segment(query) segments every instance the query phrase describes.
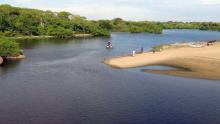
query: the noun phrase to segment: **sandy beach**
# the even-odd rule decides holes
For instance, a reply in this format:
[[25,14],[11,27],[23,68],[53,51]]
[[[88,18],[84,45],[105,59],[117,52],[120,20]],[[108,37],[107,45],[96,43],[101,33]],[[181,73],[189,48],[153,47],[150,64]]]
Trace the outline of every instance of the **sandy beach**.
[[174,67],[178,68],[175,70],[145,70],[145,72],[156,73],[160,74],[173,75],[187,77],[200,78],[207,79],[220,80],[220,42],[217,42],[212,45],[208,46],[204,43],[203,42],[203,46],[199,47],[195,47],[191,45],[181,44],[176,45],[172,45],[164,49],[160,52],[152,53],[154,52],[148,52],[140,54],[136,54],[133,58],[133,56],[128,56],[112,58],[104,60],[104,63],[116,68],[131,68],[144,66],[157,65],[162,65]]

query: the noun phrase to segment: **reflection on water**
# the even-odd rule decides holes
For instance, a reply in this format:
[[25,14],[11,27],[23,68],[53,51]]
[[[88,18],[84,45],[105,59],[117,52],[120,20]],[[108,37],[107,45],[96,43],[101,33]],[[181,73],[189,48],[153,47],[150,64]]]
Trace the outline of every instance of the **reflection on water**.
[[[155,45],[183,41],[191,41],[215,39],[220,39],[220,33],[218,32],[191,30],[165,30],[163,34],[147,34],[113,33],[111,38],[73,39],[64,40],[56,39],[21,41],[21,45],[28,59],[18,62],[12,62],[4,67],[0,67],[0,124],[96,124],[139,124],[143,123],[152,124],[174,123],[183,124],[189,123],[198,124],[205,124],[209,123],[216,124],[220,123],[220,96],[220,81],[193,79],[144,73],[137,69],[117,69],[111,68],[103,64],[102,59],[129,53],[133,50],[138,50],[143,46],[146,51]],[[110,39],[115,47],[110,50],[106,50],[105,45]],[[157,66],[147,67],[148,68],[160,69],[168,67]]]
[[169,66],[155,65],[157,66],[148,66],[141,68],[142,71],[147,69],[154,70],[176,70],[176,68]]
[[1,68],[0,71],[0,75],[7,74],[8,70],[12,70],[16,68],[18,65],[19,67],[19,65],[21,61],[5,61],[0,67]]
[[[84,41],[88,41],[89,39],[89,41],[93,39],[94,40],[98,38],[78,38],[74,39],[70,38],[66,39],[59,39],[53,38],[51,39],[20,39],[16,41],[20,44],[20,46],[23,48],[28,49],[32,49],[38,46],[53,45],[66,45],[70,43],[70,44],[74,43],[75,44],[79,44],[83,42]],[[108,40],[108,38],[102,38],[104,41],[104,39]]]

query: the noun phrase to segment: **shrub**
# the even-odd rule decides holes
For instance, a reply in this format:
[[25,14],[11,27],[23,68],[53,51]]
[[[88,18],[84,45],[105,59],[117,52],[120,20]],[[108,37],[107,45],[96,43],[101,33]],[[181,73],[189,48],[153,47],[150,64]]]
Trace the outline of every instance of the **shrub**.
[[57,36],[55,37],[61,38],[72,37],[73,35],[73,31],[70,29],[66,29],[62,27],[58,26],[49,26],[48,29],[48,34],[52,36]]
[[0,56],[5,56],[3,57],[10,56],[18,56],[20,53],[20,49],[18,43],[14,42],[15,41],[10,40],[0,37]]
[[162,50],[163,46],[164,45],[158,45],[153,47],[152,46],[152,51],[160,52]]

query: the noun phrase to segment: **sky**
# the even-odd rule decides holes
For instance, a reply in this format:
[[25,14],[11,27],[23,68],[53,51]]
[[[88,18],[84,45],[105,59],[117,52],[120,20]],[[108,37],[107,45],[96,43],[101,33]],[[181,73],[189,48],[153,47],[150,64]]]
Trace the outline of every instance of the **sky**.
[[33,8],[45,10],[50,10],[59,12],[60,11],[67,11],[73,14],[84,16],[91,20],[106,19],[112,19],[118,17],[128,20],[141,21],[145,20],[154,21],[183,21],[187,22],[198,21],[209,21],[220,22],[220,0],[0,0],[0,4],[9,4],[13,6],[20,7]]

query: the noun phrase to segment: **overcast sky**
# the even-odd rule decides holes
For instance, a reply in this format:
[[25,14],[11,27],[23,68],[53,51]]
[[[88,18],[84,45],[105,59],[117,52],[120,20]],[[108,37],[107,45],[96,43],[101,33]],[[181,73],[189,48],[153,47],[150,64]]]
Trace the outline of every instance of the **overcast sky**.
[[220,0],[0,0],[0,4],[8,4],[19,7],[38,8],[38,9],[58,11],[69,11],[69,12],[87,17],[89,19],[111,19],[116,17],[120,17],[126,20],[142,20],[165,21],[216,21],[220,22]]

